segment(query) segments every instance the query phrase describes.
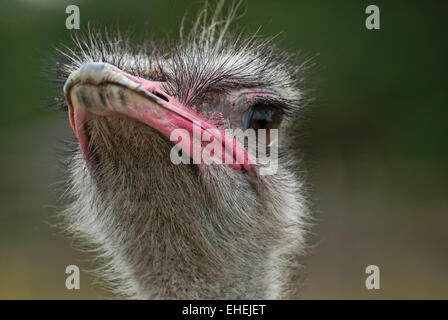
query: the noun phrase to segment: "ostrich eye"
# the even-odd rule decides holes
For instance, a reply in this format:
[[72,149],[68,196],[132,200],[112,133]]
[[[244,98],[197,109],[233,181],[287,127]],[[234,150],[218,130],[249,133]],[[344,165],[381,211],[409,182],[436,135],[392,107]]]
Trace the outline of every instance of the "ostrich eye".
[[274,106],[264,103],[257,103],[249,108],[244,117],[243,122],[244,126],[244,130],[251,129],[255,130],[258,140],[258,130],[262,129],[266,130],[266,144],[271,144],[271,138],[270,129],[279,129],[282,118],[282,111],[278,108]]

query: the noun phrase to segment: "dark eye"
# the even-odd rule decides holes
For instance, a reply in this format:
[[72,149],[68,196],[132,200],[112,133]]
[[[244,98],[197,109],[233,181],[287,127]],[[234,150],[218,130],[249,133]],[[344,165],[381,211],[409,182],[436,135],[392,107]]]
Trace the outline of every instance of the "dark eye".
[[266,143],[269,144],[271,135],[270,134],[270,129],[279,129],[282,118],[282,113],[280,109],[275,107],[268,104],[256,104],[251,107],[246,113],[243,120],[244,126],[244,130],[251,129],[255,130],[258,139],[258,129],[266,129]]

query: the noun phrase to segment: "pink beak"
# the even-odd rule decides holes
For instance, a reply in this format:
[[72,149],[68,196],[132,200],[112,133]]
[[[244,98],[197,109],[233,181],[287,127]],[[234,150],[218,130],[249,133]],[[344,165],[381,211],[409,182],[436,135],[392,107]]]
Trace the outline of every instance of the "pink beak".
[[251,170],[251,164],[255,163],[254,159],[240,143],[229,133],[217,127],[163,91],[163,82],[151,81],[130,75],[107,63],[86,63],[77,70],[71,73],[64,86],[64,91],[69,110],[70,123],[79,141],[84,157],[88,161],[89,155],[88,140],[85,131],[85,124],[90,114],[105,116],[113,114],[117,114],[125,116],[145,124],[153,128],[169,139],[173,131],[177,129],[183,129],[189,132],[190,139],[183,139],[176,144],[181,147],[182,152],[193,158],[195,150],[201,151],[207,145],[207,141],[219,142],[222,147],[222,163],[226,163],[235,169]]

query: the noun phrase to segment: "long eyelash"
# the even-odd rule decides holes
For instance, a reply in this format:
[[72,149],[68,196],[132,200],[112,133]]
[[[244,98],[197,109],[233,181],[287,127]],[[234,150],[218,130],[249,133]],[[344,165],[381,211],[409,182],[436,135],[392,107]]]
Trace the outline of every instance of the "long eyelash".
[[251,103],[252,106],[257,104],[260,105],[265,105],[279,110],[285,114],[288,114],[294,110],[292,105],[290,105],[288,101],[284,99],[271,97],[267,96],[261,96],[259,97],[255,97]]

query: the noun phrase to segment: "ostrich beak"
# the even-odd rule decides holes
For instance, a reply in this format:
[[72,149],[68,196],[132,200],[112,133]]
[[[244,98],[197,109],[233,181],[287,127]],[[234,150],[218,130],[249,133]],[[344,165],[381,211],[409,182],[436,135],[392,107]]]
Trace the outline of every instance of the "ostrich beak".
[[[236,169],[244,169],[250,171],[253,159],[247,151],[230,133],[218,128],[196,113],[163,91],[163,82],[151,81],[131,75],[107,63],[86,63],[77,70],[71,73],[66,82],[63,89],[69,110],[69,118],[71,126],[79,141],[84,158],[88,161],[89,155],[88,139],[85,126],[90,114],[102,116],[119,115],[130,118],[145,124],[160,132],[164,136],[169,140],[174,130],[181,129],[188,131],[190,139],[183,139],[177,143],[185,154],[192,157],[194,150],[194,143],[198,143],[201,150],[205,147],[204,142],[201,138],[207,136],[207,141],[220,142],[223,148],[222,156],[230,166]],[[229,164],[228,159],[233,159]]]

